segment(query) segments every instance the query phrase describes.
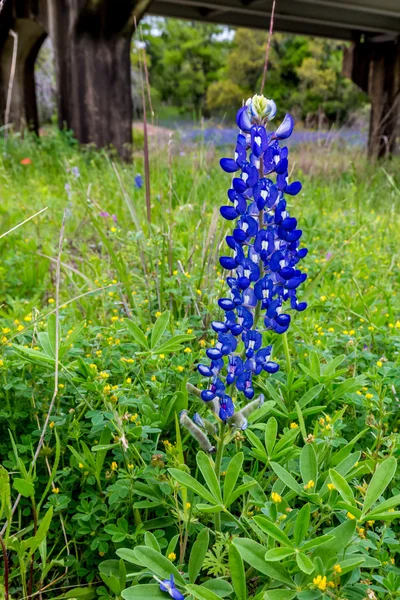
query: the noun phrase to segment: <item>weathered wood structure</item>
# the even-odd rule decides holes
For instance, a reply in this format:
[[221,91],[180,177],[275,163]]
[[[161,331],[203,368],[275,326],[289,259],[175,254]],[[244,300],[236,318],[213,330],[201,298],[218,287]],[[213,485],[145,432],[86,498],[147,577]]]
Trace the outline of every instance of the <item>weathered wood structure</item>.
[[[37,130],[38,124],[35,94],[34,63],[40,47],[47,35],[51,37],[55,51],[59,125],[71,128],[80,142],[102,146],[113,145],[125,159],[130,157],[132,114],[130,84],[130,44],[135,25],[145,13],[231,25],[268,29],[273,0],[6,0],[0,18],[0,122],[5,120],[19,129],[28,126]],[[399,135],[400,107],[400,0],[278,0],[275,16],[275,30],[329,37],[353,42],[345,54],[344,69],[346,74],[370,95],[372,105],[369,144],[370,157],[378,157],[395,151]]]

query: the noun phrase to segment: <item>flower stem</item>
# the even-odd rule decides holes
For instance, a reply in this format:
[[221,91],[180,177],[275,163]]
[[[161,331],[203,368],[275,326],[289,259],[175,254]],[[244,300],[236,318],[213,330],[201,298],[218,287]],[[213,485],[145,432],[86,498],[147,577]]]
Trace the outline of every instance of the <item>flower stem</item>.
[[291,370],[291,360],[290,355],[288,341],[287,334],[286,332],[282,334],[283,345],[286,362],[287,368],[287,369],[288,374]]
[[[222,461],[224,445],[224,437],[226,425],[224,422],[221,422],[219,428],[219,436],[215,461],[215,467],[214,465],[215,472],[218,482],[220,482],[221,463]],[[215,527],[216,531],[221,532],[221,516],[219,511],[215,515]]]

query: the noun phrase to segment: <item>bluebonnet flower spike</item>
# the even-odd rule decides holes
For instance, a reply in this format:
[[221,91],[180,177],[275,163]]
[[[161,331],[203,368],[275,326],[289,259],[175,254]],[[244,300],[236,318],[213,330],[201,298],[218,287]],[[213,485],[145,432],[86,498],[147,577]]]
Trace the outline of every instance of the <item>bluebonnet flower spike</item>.
[[220,266],[228,272],[227,280],[228,292],[217,301],[225,316],[211,324],[218,337],[217,343],[205,351],[212,364],[198,365],[199,374],[210,379],[209,387],[201,392],[201,398],[220,420],[239,428],[246,428],[248,415],[263,403],[258,399],[246,404],[240,411],[235,412],[232,387],[236,388],[248,400],[252,400],[255,394],[253,379],[264,371],[270,374],[276,373],[280,366],[272,360],[272,346],[264,346],[263,327],[277,334],[284,334],[291,324],[290,310],[303,311],[307,303],[298,301],[297,292],[307,276],[298,267],[299,261],[307,255],[307,249],[299,247],[302,234],[296,219],[289,214],[285,195],[294,196],[301,191],[301,182],[289,182],[289,149],[280,142],[290,137],[294,126],[293,118],[288,114],[276,129],[268,131],[267,125],[276,115],[276,104],[262,95],[249,98],[237,114],[236,121],[239,128],[234,156],[220,159],[221,169],[232,176],[231,187],[227,192],[229,203],[220,209],[223,218],[234,223],[232,234],[226,237],[228,251],[220,259]]

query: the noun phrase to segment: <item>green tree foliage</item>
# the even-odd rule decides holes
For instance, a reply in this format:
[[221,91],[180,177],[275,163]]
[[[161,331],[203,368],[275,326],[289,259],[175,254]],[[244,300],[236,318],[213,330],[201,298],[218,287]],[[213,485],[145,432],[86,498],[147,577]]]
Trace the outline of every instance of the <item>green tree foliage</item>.
[[157,27],[147,25],[143,33],[143,39],[150,62],[151,84],[160,94],[161,101],[181,108],[185,111],[193,111],[200,112],[203,107],[207,90],[210,85],[220,79],[220,71],[227,59],[230,42],[223,34],[224,29],[220,26],[168,19],[157,21]]
[[[228,30],[215,25],[175,20],[148,20],[143,27],[143,38],[149,62],[151,84],[161,102],[178,107],[184,112],[195,111],[199,113],[233,113],[242,101],[260,90],[268,32],[238,28],[231,39]],[[277,105],[293,111],[297,117],[311,124],[319,123],[322,119],[334,122],[345,122],[352,111],[366,103],[366,96],[349,80],[342,75],[343,42],[289,34],[274,33],[270,50],[268,70],[264,93],[275,100]],[[137,52],[133,54],[137,61]]]

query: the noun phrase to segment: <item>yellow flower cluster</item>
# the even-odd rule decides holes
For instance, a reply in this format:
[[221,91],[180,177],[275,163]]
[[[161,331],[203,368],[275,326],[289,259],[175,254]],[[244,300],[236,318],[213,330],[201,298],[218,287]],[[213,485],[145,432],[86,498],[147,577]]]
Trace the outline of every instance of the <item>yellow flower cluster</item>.
[[324,591],[328,588],[326,587],[332,588],[336,587],[333,581],[327,581],[327,577],[325,576],[318,575],[317,577],[313,578],[313,582],[314,584],[319,590]]
[[304,489],[307,490],[309,490],[315,487],[315,482],[312,480],[310,480],[305,486],[304,484]]

